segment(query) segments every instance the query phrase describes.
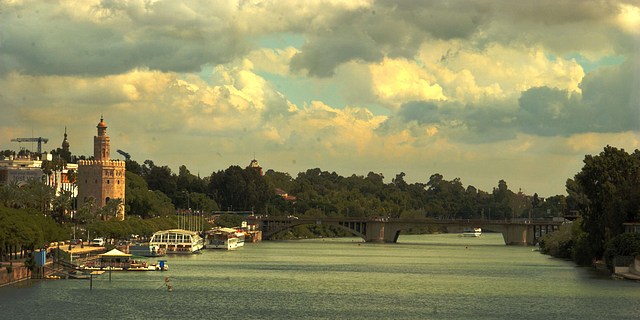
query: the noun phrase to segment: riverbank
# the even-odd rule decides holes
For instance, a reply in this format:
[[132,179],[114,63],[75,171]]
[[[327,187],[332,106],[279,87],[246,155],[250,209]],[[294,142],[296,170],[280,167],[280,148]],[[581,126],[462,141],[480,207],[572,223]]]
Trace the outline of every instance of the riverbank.
[[10,262],[0,262],[0,287],[10,285],[26,280],[30,278],[30,274],[28,269],[24,265],[24,260],[18,260]]

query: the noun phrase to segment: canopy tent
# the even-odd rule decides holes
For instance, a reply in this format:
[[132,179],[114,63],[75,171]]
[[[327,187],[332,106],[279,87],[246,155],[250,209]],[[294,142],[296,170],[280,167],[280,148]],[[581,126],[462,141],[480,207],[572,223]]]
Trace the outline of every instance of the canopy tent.
[[114,248],[106,253],[98,255],[101,257],[109,258],[120,257],[130,257],[133,255],[125,253]]

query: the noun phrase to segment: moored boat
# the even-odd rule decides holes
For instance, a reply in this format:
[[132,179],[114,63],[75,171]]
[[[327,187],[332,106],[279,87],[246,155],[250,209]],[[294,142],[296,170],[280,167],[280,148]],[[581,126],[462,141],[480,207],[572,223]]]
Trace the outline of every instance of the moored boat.
[[242,231],[230,228],[216,228],[210,230],[206,232],[205,241],[205,248],[210,249],[218,249],[233,250],[239,247],[244,246],[245,236],[244,230]]
[[141,244],[129,245],[129,253],[134,256],[151,257],[158,257],[163,256],[166,254],[164,250],[157,245]]
[[120,251],[116,249],[114,249],[106,253],[99,255],[99,259],[87,262],[86,264],[78,266],[80,270],[87,271],[101,270],[104,271],[168,271],[168,266],[164,260],[160,260],[156,265],[143,260],[137,260],[131,259],[132,255]]
[[465,228],[463,234],[463,236],[468,237],[477,237],[481,236],[482,232],[482,229],[480,228]]
[[189,254],[194,253],[202,249],[204,245],[204,241],[197,232],[181,229],[171,229],[156,232],[152,237],[149,246],[157,246],[157,250],[161,250],[168,254],[185,253]]

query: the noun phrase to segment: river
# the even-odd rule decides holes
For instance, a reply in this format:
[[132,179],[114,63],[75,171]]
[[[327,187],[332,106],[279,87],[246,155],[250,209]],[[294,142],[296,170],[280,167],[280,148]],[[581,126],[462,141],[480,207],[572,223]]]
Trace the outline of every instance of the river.
[[[588,268],[575,267],[571,262],[555,259],[533,251],[531,247],[504,246],[500,234],[485,234],[477,238],[468,238],[453,234],[436,235],[401,235],[397,244],[366,244],[355,238],[323,239],[269,242],[248,245],[235,251],[205,251],[196,255],[166,257],[170,268],[169,272],[114,272],[110,282],[108,272],[94,279],[92,292],[88,280],[46,280],[0,288],[0,318],[5,319],[341,319],[638,319],[640,315],[640,282],[613,280]],[[174,291],[169,292],[163,282],[167,275]]]

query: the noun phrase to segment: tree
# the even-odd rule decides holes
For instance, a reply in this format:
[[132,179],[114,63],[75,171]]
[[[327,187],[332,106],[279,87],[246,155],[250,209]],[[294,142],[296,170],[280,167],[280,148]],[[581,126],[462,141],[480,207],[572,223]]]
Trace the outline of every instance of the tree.
[[156,190],[160,191],[172,199],[176,197],[177,186],[176,179],[175,175],[172,175],[171,170],[168,166],[157,166],[150,160],[146,160],[142,168],[142,176],[146,181],[150,190]]
[[143,218],[148,218],[173,214],[175,211],[174,206],[166,195],[160,191],[155,190],[150,190],[146,181],[140,176],[128,171],[125,173],[126,177],[125,199],[126,201],[126,212],[130,215],[136,215]]
[[[63,170],[66,164],[64,160],[57,155],[53,160],[46,160],[42,161],[41,168],[43,172],[47,177],[47,184],[51,184],[55,187],[58,183],[57,178],[57,173]],[[53,182],[51,177],[53,174]]]
[[100,216],[101,216],[103,220],[110,220],[116,217],[123,203],[122,199],[118,198],[113,198],[108,200],[106,204],[100,210]]
[[230,166],[227,170],[212,173],[209,184],[209,191],[222,210],[255,210],[261,212],[265,212],[267,202],[273,193],[269,188],[265,179],[255,170],[251,168],[242,169],[238,166]]
[[38,180],[29,180],[26,185],[25,185],[20,189],[23,194],[22,196],[24,200],[23,206],[29,208],[35,209],[44,214],[48,214],[50,212],[51,206],[52,201],[55,195],[53,188],[47,185],[43,182]]
[[52,202],[53,209],[52,212],[52,216],[56,221],[60,223],[64,222],[68,212],[72,207],[73,195],[71,191],[63,190],[60,195],[54,198]]
[[78,224],[85,225],[95,220],[96,216],[94,210],[96,205],[96,201],[94,197],[90,197],[85,200],[82,206],[78,209],[74,219]]
[[605,242],[622,233],[624,222],[637,220],[640,216],[640,151],[636,150],[633,154],[629,154],[622,149],[606,146],[600,154],[595,156],[589,155],[585,156],[583,169],[575,175],[574,181],[567,181],[567,190],[573,202],[580,208],[583,219],[583,228],[593,253],[597,257],[603,257]]

